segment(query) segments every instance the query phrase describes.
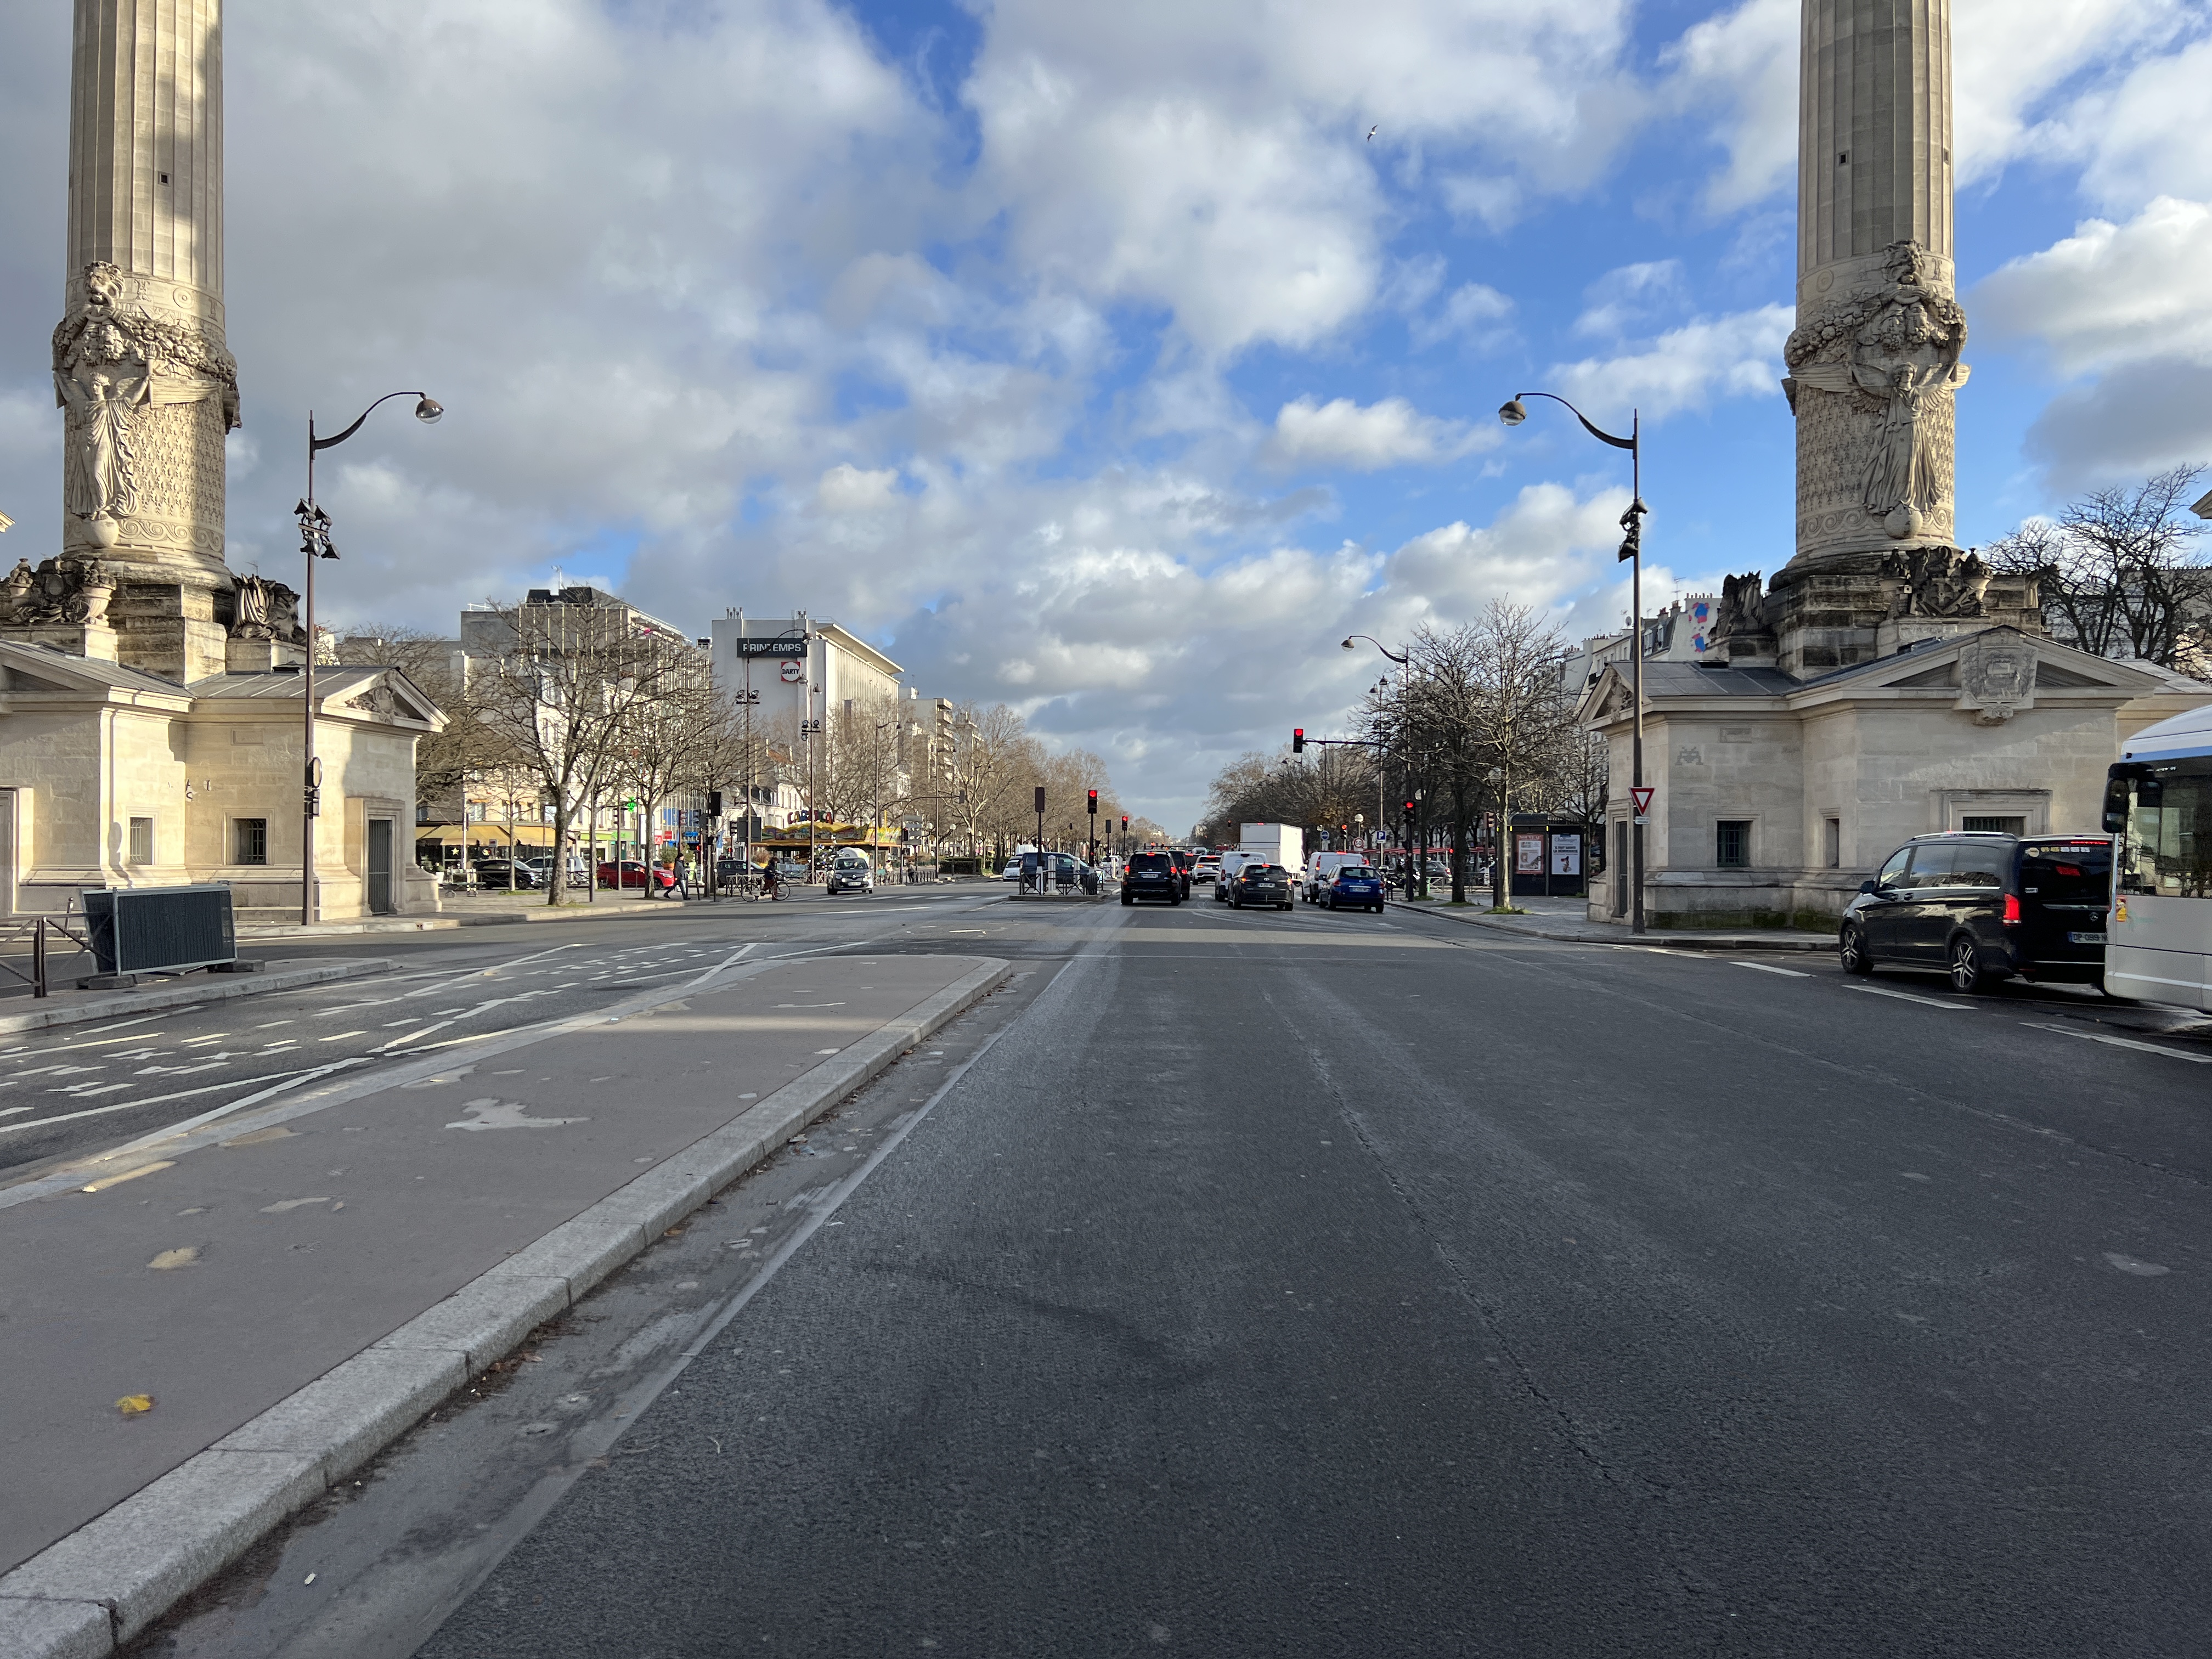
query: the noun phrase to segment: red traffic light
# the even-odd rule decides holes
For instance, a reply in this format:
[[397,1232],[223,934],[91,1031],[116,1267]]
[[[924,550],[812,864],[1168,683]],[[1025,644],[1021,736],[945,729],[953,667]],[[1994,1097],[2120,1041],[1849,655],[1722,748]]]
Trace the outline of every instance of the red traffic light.
[[1415,803],[1410,799],[1403,803],[1403,815],[1409,818],[1415,815],[1416,808]]
[[1123,814],[1121,818],[1121,828],[1125,832],[1128,829],[1130,819],[1128,815]]
[[1294,728],[1292,744],[1293,752],[1302,752],[1305,745],[1304,728]]
[[1088,811],[1092,815],[1096,815],[1098,809],[1098,791],[1091,788],[1088,792]]

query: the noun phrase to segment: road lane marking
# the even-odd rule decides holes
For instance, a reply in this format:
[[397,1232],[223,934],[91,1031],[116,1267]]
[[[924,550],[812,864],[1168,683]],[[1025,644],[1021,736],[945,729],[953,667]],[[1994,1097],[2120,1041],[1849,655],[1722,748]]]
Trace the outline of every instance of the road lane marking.
[[1848,985],[1845,988],[1851,991],[1906,1001],[1945,1011],[1967,1011],[1972,1005],[1956,1002],[1949,1002],[1881,988],[1861,985]]
[[1735,961],[1730,965],[1791,977],[1811,977],[1810,973],[1756,963]]
[[2192,1063],[2212,1064],[2212,1055],[2198,1054],[2135,1040],[2103,1034],[2075,1030],[2063,1025],[2022,1022],[2025,1026],[2114,1046],[2183,1060]]

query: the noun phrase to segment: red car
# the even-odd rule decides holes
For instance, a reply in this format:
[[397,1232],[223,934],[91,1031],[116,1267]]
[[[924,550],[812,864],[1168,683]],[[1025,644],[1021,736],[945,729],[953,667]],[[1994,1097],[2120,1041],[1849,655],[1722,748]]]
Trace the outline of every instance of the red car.
[[641,889],[656,892],[672,890],[676,884],[672,872],[662,866],[647,865],[635,860],[623,860],[619,866],[619,878],[617,865],[611,861],[602,862],[598,868],[598,884],[603,888]]

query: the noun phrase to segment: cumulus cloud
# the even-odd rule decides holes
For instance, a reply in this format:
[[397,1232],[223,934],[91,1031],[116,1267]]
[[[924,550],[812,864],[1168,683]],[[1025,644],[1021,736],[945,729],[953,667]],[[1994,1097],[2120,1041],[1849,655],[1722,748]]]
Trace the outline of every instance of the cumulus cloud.
[[[2179,137],[2179,114],[2201,134],[2202,70],[2191,78],[2172,62],[2154,65],[2139,92],[2124,99],[2108,94],[2102,80],[2142,53],[2166,49],[2185,29],[2201,25],[2201,9],[2188,0],[1956,0],[1954,9],[1954,173],[1962,185],[1984,179],[2022,155],[2052,152],[2071,129],[2127,119],[2123,109],[2148,108],[2160,150]],[[1748,206],[1791,185],[1796,163],[1800,40],[1800,0],[1742,0],[1734,9],[1692,25],[1663,52],[1657,97],[1667,106],[1683,112],[1711,112],[1709,131],[1727,160],[1706,185],[1707,206],[1723,214]],[[2128,141],[2120,138],[2109,154],[2125,154]]]
[[2124,225],[2094,218],[2046,250],[2011,261],[1978,286],[1971,297],[1976,321],[1998,337],[2039,344],[2063,375],[2155,357],[2212,358],[2212,204],[2162,196]]
[[1340,466],[1363,471],[1453,459],[1490,440],[1489,432],[1422,415],[1404,398],[1389,398],[1364,407],[1343,397],[1323,404],[1303,397],[1281,407],[1267,448],[1267,460],[1280,471],[1308,466]]
[[1617,268],[1589,286],[1584,295],[1589,303],[1574,325],[1576,333],[1604,337],[1622,336],[1656,314],[1681,306],[1687,297],[1680,260],[1670,259],[1638,263]]
[[[965,94],[982,131],[983,167],[1025,263],[1049,283],[1096,299],[1163,305],[1201,352],[1226,355],[1261,341],[1301,348],[1327,337],[1372,304],[1383,278],[1384,193],[1374,170],[1400,147],[1419,145],[1457,156],[1519,192],[1576,187],[1594,177],[1633,121],[1638,99],[1618,60],[1626,40],[1626,0],[1560,0],[1536,8],[1499,0],[1417,0],[1384,9],[1306,9],[1293,25],[1266,0],[1230,0],[1207,6],[1152,0],[1109,8],[1070,6],[1059,0],[1001,0]],[[1378,115],[1386,131],[1374,146],[1360,141]]]
[[1662,333],[1643,348],[1604,359],[1590,358],[1554,367],[1550,375],[1564,394],[1591,413],[1616,411],[1624,415],[1633,405],[1650,419],[1706,405],[1717,398],[1779,394],[1782,348],[1793,325],[1793,312],[1785,306],[1771,305],[1712,319],[1702,319]]

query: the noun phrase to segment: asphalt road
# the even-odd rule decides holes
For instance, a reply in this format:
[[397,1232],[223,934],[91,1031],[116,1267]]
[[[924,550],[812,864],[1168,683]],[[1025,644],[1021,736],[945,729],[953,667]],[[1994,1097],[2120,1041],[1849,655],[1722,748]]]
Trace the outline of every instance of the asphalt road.
[[[852,1109],[884,1151],[820,1200],[768,1259],[702,1234],[584,1306],[575,1336],[549,1332],[529,1376],[387,1456],[354,1503],[316,1517],[147,1644],[146,1653],[489,1656],[969,1654],[2173,1654],[2204,1650],[2212,1503],[2205,1201],[2212,1166],[2206,1042],[2116,1034],[2081,997],[1954,998],[1933,977],[1848,981],[1825,963],[1524,943],[1413,917],[1226,913],[1203,903],[1172,910],[1008,906],[959,921],[1031,965],[1022,994],[947,1046],[972,1064],[931,1094],[946,1056],[915,1055]],[[532,1435],[534,1480],[514,1474],[515,1437]]]
[[998,894],[974,886],[884,890],[875,895],[775,902],[671,905],[665,912],[587,921],[471,927],[453,932],[248,942],[247,954],[291,958],[380,957],[392,964],[386,973],[303,988],[0,1038],[0,1186],[279,1086],[445,1048],[458,1049],[520,1026],[571,1017],[654,982],[702,969],[748,945],[749,958],[888,939],[945,938],[945,925]]

